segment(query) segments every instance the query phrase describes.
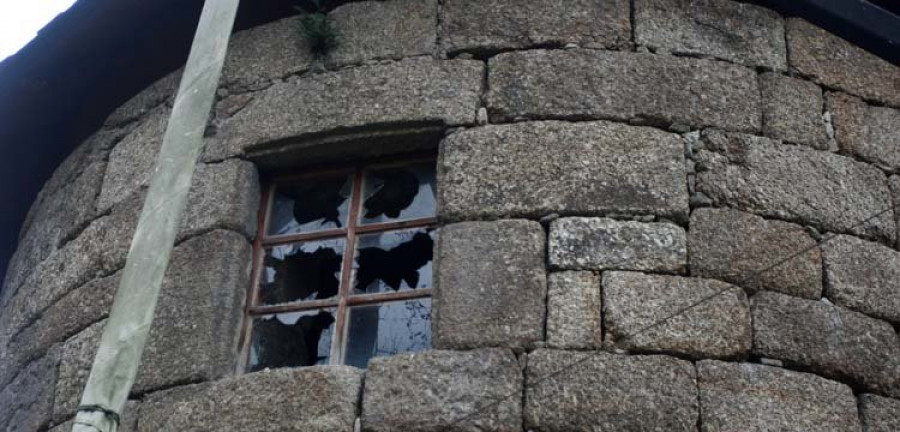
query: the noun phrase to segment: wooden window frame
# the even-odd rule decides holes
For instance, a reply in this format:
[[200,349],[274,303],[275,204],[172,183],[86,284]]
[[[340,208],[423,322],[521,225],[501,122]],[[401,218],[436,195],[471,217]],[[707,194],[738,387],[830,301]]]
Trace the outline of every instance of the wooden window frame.
[[[346,330],[349,307],[384,304],[392,302],[432,297],[434,288],[425,288],[384,293],[352,294],[352,287],[358,239],[360,235],[383,233],[407,229],[426,228],[432,229],[437,227],[438,221],[436,217],[420,218],[400,221],[360,224],[360,210],[362,206],[365,174],[369,171],[428,162],[436,163],[436,157],[431,154],[426,156],[417,155],[378,161],[368,161],[329,168],[322,168],[298,174],[277,175],[266,181],[261,193],[257,232],[253,245],[253,262],[239,341],[238,373],[246,373],[249,362],[253,319],[258,316],[332,308],[336,308],[334,330],[328,364],[335,365],[343,364],[348,338]],[[261,279],[266,249],[300,242],[343,239],[345,243],[337,297],[327,299],[295,302],[276,305],[257,305],[262,284]],[[268,222],[278,185],[308,178],[314,178],[338,174],[353,175],[348,220],[345,227],[306,233],[275,235],[268,235]]]

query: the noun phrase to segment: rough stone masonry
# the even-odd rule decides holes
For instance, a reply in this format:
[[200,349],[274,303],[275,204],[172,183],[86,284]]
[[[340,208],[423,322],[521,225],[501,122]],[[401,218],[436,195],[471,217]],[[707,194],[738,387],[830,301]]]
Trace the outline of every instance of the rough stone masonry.
[[[123,419],[122,431],[536,431],[714,431],[883,432],[900,430],[900,254],[898,236],[900,193],[900,69],[800,18],[787,18],[757,5],[729,0],[390,0],[352,2],[330,12],[341,46],[323,59],[312,58],[294,17],[239,32],[233,36],[214,112],[134,394]],[[338,365],[239,373],[237,344],[249,290],[260,190],[275,172],[331,166],[372,156],[396,157],[411,149],[434,149],[438,210],[432,315],[432,350],[373,359],[365,370]],[[63,432],[70,424],[113,298],[180,75],[176,70],[125,103],[57,169],[32,206],[0,295],[0,430]]]

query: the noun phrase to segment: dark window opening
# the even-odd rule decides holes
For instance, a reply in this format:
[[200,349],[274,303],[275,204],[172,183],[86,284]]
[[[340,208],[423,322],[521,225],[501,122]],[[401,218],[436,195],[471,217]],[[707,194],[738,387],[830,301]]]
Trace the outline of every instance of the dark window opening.
[[276,178],[264,193],[260,235],[255,247],[254,284],[251,291],[242,346],[244,370],[253,371],[269,368],[309,366],[319,364],[345,364],[365,368],[369,358],[426,349],[431,346],[431,306],[435,212],[436,203],[434,161],[430,159],[355,167],[351,169]]

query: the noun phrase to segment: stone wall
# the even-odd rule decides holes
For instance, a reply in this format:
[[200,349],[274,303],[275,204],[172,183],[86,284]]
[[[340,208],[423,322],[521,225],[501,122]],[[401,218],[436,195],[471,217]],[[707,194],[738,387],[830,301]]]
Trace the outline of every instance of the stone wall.
[[[900,252],[898,246],[900,187],[900,69],[808,23],[752,5],[725,0],[391,0],[348,4],[330,13],[342,45],[325,59],[310,58],[293,17],[234,35],[199,167],[123,430],[472,431],[762,431],[900,431]],[[305,166],[437,146],[439,214],[432,351],[372,360],[367,371],[333,366],[236,374],[236,343],[248,285],[261,175],[292,166]],[[68,431],[114,294],[180,75],[177,71],[136,96],[117,111],[57,169],[30,210],[0,296],[0,430]],[[424,131],[440,138],[431,143],[395,138]]]

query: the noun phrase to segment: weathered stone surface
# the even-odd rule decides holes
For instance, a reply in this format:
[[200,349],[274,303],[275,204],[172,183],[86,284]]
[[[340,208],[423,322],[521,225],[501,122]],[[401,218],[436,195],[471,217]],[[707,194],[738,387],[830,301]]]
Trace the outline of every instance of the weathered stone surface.
[[429,123],[449,125],[474,124],[480,100],[484,69],[483,63],[469,60],[440,61],[429,58],[414,58],[392,63],[352,68],[330,73],[315,74],[276,84],[261,92],[244,108],[222,126],[216,139],[207,145],[205,160],[219,160],[243,153],[249,147],[281,140],[296,139],[330,131],[366,127],[376,127],[392,124],[420,124]]
[[55,389],[55,397],[53,405],[53,422],[61,422],[74,415],[85,387],[104,328],[106,324],[106,319],[93,325],[66,341],[61,350],[58,377]]
[[637,53],[585,50],[535,50],[500,54],[490,60],[488,105],[493,121],[508,121],[521,117],[536,119],[605,119],[665,125],[680,123],[699,128],[708,126],[740,131],[758,131],[761,125],[760,95],[755,72],[748,68],[710,60]]
[[802,19],[793,18],[787,20],[786,28],[788,44],[790,67],[803,74],[810,75],[818,82],[829,87],[834,87],[865,98],[900,107],[900,68]]
[[232,92],[263,89],[273,80],[309,70],[312,64],[312,60],[306,40],[302,35],[301,19],[298,15],[235,33],[231,38],[222,72],[220,83]]
[[497,349],[483,349],[463,352],[451,351],[430,351],[375,358],[369,364],[363,397],[362,416],[362,430],[368,432],[408,431],[413,432],[448,431],[521,431],[521,398],[508,396],[522,392],[523,378],[519,363],[510,351]]
[[[137,221],[139,208],[131,201],[115,208],[110,215],[99,218],[90,224],[78,237],[50,255],[47,259],[40,264],[24,283],[21,289],[9,300],[0,316],[0,348],[4,345],[4,341],[33,321],[36,316],[72,290],[96,278],[112,274],[123,266]],[[0,365],[4,362],[0,350]],[[0,385],[6,382],[0,376]]]
[[124,124],[138,120],[151,113],[155,108],[167,103],[174,101],[181,78],[183,70],[179,69],[158,80],[154,83],[140,92],[118,108],[106,119],[105,126],[120,126]]
[[710,56],[749,66],[759,66],[775,70],[784,70],[787,66],[783,19],[775,11],[752,5],[726,0],[637,0],[634,7],[635,33],[635,42],[654,50],[680,54]]
[[270,431],[351,432],[357,414],[363,375],[362,371],[351,367],[339,366],[316,366],[305,368],[289,368],[268,370],[219,381],[207,386],[190,386],[191,393],[179,394],[175,391],[152,396],[149,402],[142,403],[138,426],[140,432],[169,432],[190,430],[200,432],[228,431],[265,432]]
[[[233,233],[225,231],[215,231],[209,234],[183,243],[174,250],[161,292],[149,338],[146,346],[133,390],[140,392],[184,382],[193,382],[214,379],[230,374],[233,370],[235,336],[240,320],[244,289],[249,283],[250,248],[245,239]],[[99,343],[105,321],[101,321],[69,340],[64,347],[56,394],[55,421],[62,421],[73,414],[86,381]]]
[[34,215],[27,231],[23,233],[16,251],[8,266],[4,290],[15,291],[35,269],[37,265],[80,231],[95,217],[94,204],[102,184],[105,170],[105,163],[101,161],[86,167],[82,175],[76,178],[53,194],[46,196],[39,196],[32,211]]
[[894,322],[900,322],[900,253],[881,244],[865,241],[851,236],[839,235],[822,244],[826,282],[826,295],[834,303],[871,316]]
[[750,352],[751,338],[750,310],[746,294],[739,288],[717,280],[671,276],[649,275],[633,272],[604,272],[603,277],[603,302],[605,339],[623,348],[639,352],[656,352],[677,354],[694,358],[727,358],[744,357]]
[[746,363],[739,364],[708,360],[697,363],[701,410],[701,423],[705,431],[738,432],[758,432],[780,430],[802,432],[856,432],[860,428],[854,395],[850,387],[810,374],[790,371],[775,367]]
[[765,73],[760,76],[760,89],[762,93],[763,125],[763,134],[770,137],[794,143],[806,145],[817,149],[828,150],[828,140],[823,115],[824,102],[823,93],[820,87],[811,82],[774,73]]
[[327,56],[326,63],[331,66],[358,64],[371,59],[393,59],[397,60],[407,57],[432,54],[436,51],[438,1],[434,0],[391,0],[382,2],[372,2],[350,3],[337,8],[328,14],[340,36],[338,46]]
[[[198,398],[211,388],[214,383],[206,383],[178,386],[149,394],[142,399],[138,416],[139,425],[138,430],[144,432],[156,432],[162,429],[177,406]],[[276,372],[287,369],[264,370],[262,373]]]
[[[130,400],[126,402],[125,408],[121,416],[118,432],[137,432],[137,427],[138,411],[140,407],[140,402]],[[71,432],[74,422],[74,418],[58,425],[50,429],[49,432]]]
[[593,270],[631,270],[681,273],[685,270],[687,258],[685,229],[670,223],[646,223],[630,221],[621,221],[605,218],[585,218],[577,217],[557,219],[551,223],[549,238],[549,262],[552,267],[566,269]]
[[178,237],[182,239],[215,229],[223,229],[232,230],[251,238],[256,234],[260,190],[259,177],[255,166],[250,162],[234,159],[214,164],[198,164],[188,197],[188,203],[182,216],[182,221]]
[[811,299],[820,299],[822,292],[822,263],[821,252],[815,241],[803,227],[782,221],[766,220],[761,217],[732,209],[701,208],[693,211],[688,234],[689,266],[692,275],[717,279],[736,284],[752,291],[763,289]]
[[569,349],[582,349],[599,348],[602,343],[602,314],[600,280],[594,273],[583,271],[568,271],[549,274],[548,278],[547,345],[552,348]]
[[57,376],[57,366],[59,359],[58,351],[54,350],[44,357],[30,364],[20,372],[12,382],[0,391],[0,429],[7,431],[36,431],[48,424],[50,420],[53,406],[54,387]]
[[171,112],[171,108],[164,106],[155,109],[147,115],[137,127],[117,144],[110,154],[102,189],[97,204],[98,212],[105,212],[114,205],[129,198],[140,189],[149,185],[158,154],[163,142],[163,138]]
[[[842,93],[832,92],[827,95],[828,109],[832,114],[836,137],[841,150],[864,160],[895,170],[900,169],[900,137],[896,134],[900,127],[900,109],[895,109],[884,107],[871,106],[859,99]],[[900,87],[896,90],[900,94]],[[896,74],[900,74],[899,68]]]
[[696,431],[698,414],[695,371],[693,363],[664,356],[630,356],[611,354],[599,351],[589,352],[545,350],[541,349],[529,354],[527,360],[524,415],[526,429],[545,431],[597,430],[624,431]]
[[495,126],[486,126],[454,133],[444,140],[438,167],[438,206],[441,216],[452,220],[504,216],[522,216],[539,217],[550,213],[571,214],[603,214],[610,213],[653,214],[685,220],[688,212],[688,196],[686,183],[683,144],[678,136],[651,128],[630,126],[605,122],[569,123],[549,121]]
[[[183,214],[178,238],[182,239],[217,228],[234,230],[251,237],[255,234],[259,195],[259,181],[256,169],[251,162],[236,160],[228,160],[220,163],[210,164],[198,164],[193,178],[186,208]],[[155,165],[165,126],[165,119],[158,119],[158,139],[142,135],[140,138],[128,137],[113,151],[100,199],[100,209],[128,199],[143,202],[143,191],[149,184]],[[134,134],[141,133],[139,128]]]
[[236,336],[243,313],[242,306],[246,290],[250,283],[251,246],[245,238],[233,232],[218,230],[184,242],[174,250],[163,284],[148,341],[142,359],[134,389],[140,392],[184,382],[194,382],[214,379],[230,374],[234,369],[234,353],[236,349]]
[[544,264],[545,236],[542,227],[536,222],[520,220],[504,220],[493,222],[466,222],[445,226],[439,231],[436,249],[436,269],[433,326],[433,343],[436,348],[461,349],[494,346],[522,349],[543,338],[545,313],[546,277]]
[[442,44],[444,49],[452,53],[462,51],[489,52],[551,45],[558,46],[573,44],[586,48],[613,49],[629,47],[631,32],[629,2],[624,0],[601,1],[587,0],[512,0],[489,1],[471,0],[449,0],[442,3]]
[[892,432],[900,430],[900,400],[887,398],[872,394],[863,394],[859,396],[860,418],[864,432]]
[[813,225],[824,230],[859,235],[868,238],[892,241],[896,230],[891,209],[892,205],[885,175],[874,167],[845,157],[800,146],[784,145],[768,139],[746,135],[725,133],[718,131],[707,131],[702,135],[706,149],[696,152],[697,168],[697,190],[711,197],[715,206],[727,205],[768,217]]
[[894,396],[900,395],[900,339],[889,324],[843,308],[830,305],[824,302],[799,299],[772,292],[759,292],[751,300],[754,331],[753,353],[759,356],[782,360],[789,366],[801,367],[826,376],[851,381],[871,391]]
[[[0,369],[15,367],[38,357],[48,350],[54,343],[61,342],[106,317],[111,307],[120,276],[116,275],[91,281],[67,294],[41,313],[40,318],[13,337],[9,345],[8,352],[12,357],[3,358],[4,365]],[[0,376],[5,374],[0,371]]]
[[[45,184],[37,199],[51,195],[69,184],[82,175],[86,168],[93,165],[106,160],[113,147],[132,130],[135,125],[131,124],[115,127],[104,127],[97,131],[83,142],[64,160]],[[22,234],[27,230],[27,223],[23,225]]]
[[[892,195],[894,206],[900,205],[900,176],[894,175],[889,180],[889,185]],[[897,230],[897,244],[900,245],[900,210],[899,212],[895,206],[894,212]]]

